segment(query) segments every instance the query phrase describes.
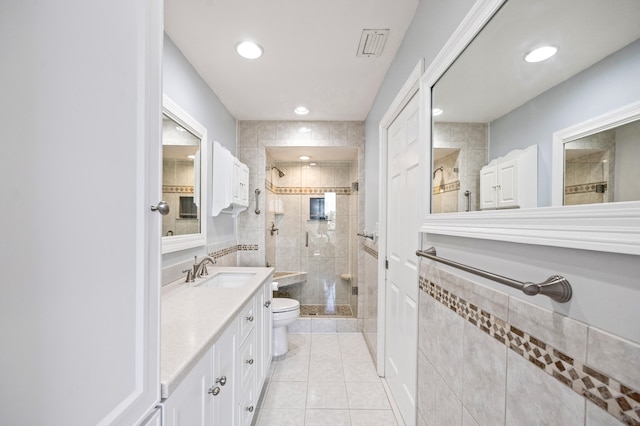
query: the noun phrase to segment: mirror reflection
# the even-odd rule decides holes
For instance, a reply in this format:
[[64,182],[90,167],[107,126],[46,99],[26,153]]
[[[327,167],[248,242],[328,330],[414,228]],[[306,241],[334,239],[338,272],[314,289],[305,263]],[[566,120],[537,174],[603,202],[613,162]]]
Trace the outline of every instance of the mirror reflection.
[[162,217],[162,236],[167,237],[182,235],[195,234],[200,233],[200,212],[199,205],[200,194],[199,190],[200,156],[200,139],[168,116],[163,114],[162,144],[163,148],[163,169],[162,173],[163,189],[163,199],[170,205],[170,213]]
[[[640,2],[633,0],[606,2],[599,0],[508,0],[436,83],[432,91],[432,214],[484,210],[487,188],[497,191],[492,197],[501,199],[500,184],[485,186],[480,183],[483,166],[514,157],[513,153],[534,146],[538,149],[531,165],[520,159],[519,172],[533,166],[534,172],[521,175],[511,182],[514,196],[520,197],[518,179],[536,182],[526,187],[536,191],[533,204],[516,199],[514,203],[522,208],[551,206],[553,133],[640,100],[640,85],[636,82],[640,71],[640,26],[637,18],[640,14]],[[559,182],[572,192],[565,197],[565,205],[638,200],[637,195],[629,195],[639,176],[637,166],[623,173],[619,169],[618,140],[613,146],[604,140],[611,140],[613,129],[600,136],[592,135],[583,140],[569,141],[565,146],[565,183]],[[547,45],[556,49],[555,55],[538,62],[531,62],[526,56],[536,48]],[[638,147],[639,127],[630,125],[619,131],[628,133],[629,147]],[[593,191],[583,196],[586,185]]]
[[624,201],[640,201],[640,184],[638,180],[638,166],[637,161],[640,157],[640,119],[636,121],[583,137],[564,143],[564,205],[571,205],[605,203]]

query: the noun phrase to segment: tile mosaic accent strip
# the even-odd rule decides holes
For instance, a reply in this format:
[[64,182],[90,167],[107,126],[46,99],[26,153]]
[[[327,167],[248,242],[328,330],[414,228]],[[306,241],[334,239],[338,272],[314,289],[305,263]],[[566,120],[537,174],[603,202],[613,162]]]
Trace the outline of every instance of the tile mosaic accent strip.
[[372,248],[367,246],[368,245],[364,245],[364,251],[372,256],[376,259],[378,259],[378,252]]
[[235,245],[224,249],[209,253],[208,256],[209,256],[215,259],[218,259],[223,257],[237,252],[238,250],[238,245]]
[[191,193],[191,195],[194,191],[194,186],[190,186],[170,185],[163,185],[162,190],[163,193]]
[[433,195],[437,195],[446,192],[456,191],[460,189],[460,181],[456,181],[454,182],[446,183],[444,186],[443,191],[440,191],[440,186],[435,186],[433,189]]
[[520,329],[462,299],[421,276],[419,280],[419,286],[422,291],[513,351],[562,383],[612,415],[627,425],[640,426],[640,391],[617,381],[564,353]]
[[565,194],[587,193],[590,192],[597,192],[598,185],[602,187],[602,191],[606,191],[609,184],[605,181],[601,182],[597,182],[582,184],[577,185],[565,186]]
[[208,256],[209,256],[215,259],[221,258],[227,255],[233,254],[238,251],[256,251],[260,249],[256,243],[252,245],[235,245],[224,249],[209,253]]
[[334,192],[339,195],[349,195],[353,192],[351,187],[278,187],[274,185],[269,181],[265,179],[265,188],[271,191],[275,194],[288,195],[322,195],[327,192]]

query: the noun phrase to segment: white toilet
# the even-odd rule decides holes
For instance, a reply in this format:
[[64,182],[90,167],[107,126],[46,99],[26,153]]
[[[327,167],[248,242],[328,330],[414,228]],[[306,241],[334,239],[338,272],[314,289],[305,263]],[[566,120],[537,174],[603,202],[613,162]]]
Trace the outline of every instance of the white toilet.
[[273,323],[273,335],[272,339],[273,345],[273,357],[283,355],[288,352],[289,348],[288,343],[288,333],[287,326],[295,321],[300,316],[300,305],[297,300],[286,298],[273,298],[272,301]]

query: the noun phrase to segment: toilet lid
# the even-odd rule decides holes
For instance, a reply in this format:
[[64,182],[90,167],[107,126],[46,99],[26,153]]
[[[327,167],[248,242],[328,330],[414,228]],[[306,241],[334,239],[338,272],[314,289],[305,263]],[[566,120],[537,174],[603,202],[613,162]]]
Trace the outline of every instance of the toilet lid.
[[299,308],[299,303],[296,299],[282,298],[272,298],[272,308],[274,312],[286,312],[295,310]]

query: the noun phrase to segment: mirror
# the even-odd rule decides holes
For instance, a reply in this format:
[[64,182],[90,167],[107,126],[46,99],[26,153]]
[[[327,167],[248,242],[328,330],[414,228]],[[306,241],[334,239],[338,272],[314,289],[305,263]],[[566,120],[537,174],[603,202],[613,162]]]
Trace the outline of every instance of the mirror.
[[[524,178],[537,180],[537,208],[558,205],[551,199],[557,185],[564,188],[565,184],[552,177],[552,164],[555,160],[554,133],[640,100],[640,90],[637,80],[640,70],[637,58],[640,54],[640,2],[633,0],[606,2],[599,0],[509,0],[505,2],[483,2],[497,11],[460,54],[435,80],[432,90],[432,140],[431,171],[433,182],[431,197],[431,214],[480,210],[480,174],[483,166],[514,151],[534,145],[538,147],[537,172]],[[582,185],[590,184],[593,194],[578,196],[577,192],[568,196],[564,205],[638,200],[637,195],[614,197],[615,193],[635,184],[639,176],[637,167],[631,172],[617,173],[620,165],[615,162],[616,152],[602,145],[600,154],[579,152],[590,144],[596,149],[588,134],[588,140],[565,141],[563,176],[570,191],[583,191]],[[558,48],[554,57],[532,64],[524,60],[527,53],[543,44]],[[589,177],[589,183],[578,177],[597,156],[600,177]],[[638,125],[626,128],[629,146],[638,147]]]
[[206,172],[208,153],[205,128],[165,96],[163,102],[162,150],[163,154],[162,175],[163,200],[169,204],[170,210],[168,214],[162,217],[163,254],[171,252],[199,246],[206,244],[206,215],[207,209]]
[[634,201],[640,201],[640,185],[637,161],[640,156],[640,102],[639,102],[561,131],[554,133],[553,205],[576,205]]

